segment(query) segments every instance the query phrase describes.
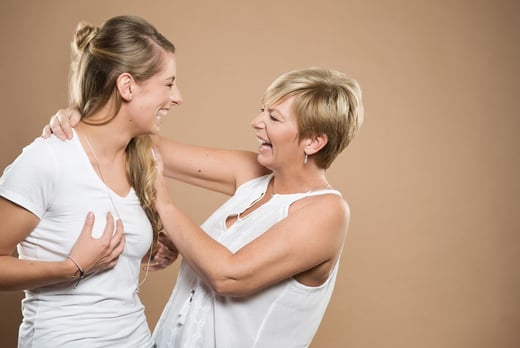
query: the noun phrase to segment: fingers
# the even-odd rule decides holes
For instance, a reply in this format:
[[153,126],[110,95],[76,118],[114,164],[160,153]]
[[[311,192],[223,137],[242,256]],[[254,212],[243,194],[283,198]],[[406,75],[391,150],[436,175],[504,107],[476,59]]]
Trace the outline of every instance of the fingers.
[[162,270],[166,267],[162,265],[158,263],[158,264],[151,263],[148,265],[144,265],[142,269],[144,270],[142,271],[150,271],[152,272]]
[[124,250],[125,245],[126,241],[125,236],[123,232],[124,230],[122,222],[119,218],[116,222],[116,230],[112,238],[111,242],[112,256],[116,258],[119,257]]
[[73,112],[69,109],[65,110],[59,110],[56,115],[56,117],[60,126],[67,139],[72,139],[73,133],[72,134],[71,120],[70,120],[73,115]]
[[45,139],[49,138],[51,134],[50,126],[48,125],[47,125],[43,128],[42,132],[41,137]]
[[124,234],[121,234],[121,238],[117,239],[118,240],[113,242],[115,243],[111,243],[109,250],[107,250],[102,258],[98,260],[96,267],[96,271],[102,270],[106,270],[111,269],[116,266],[119,258],[124,250],[125,244],[125,238]]
[[164,259],[160,259],[155,258],[150,261],[151,262],[144,263],[142,269],[145,271],[156,271],[164,269],[172,263],[174,261]]
[[158,244],[159,248],[158,247],[158,251],[152,260],[155,262],[167,261],[171,261],[172,259],[176,258],[176,251],[173,251],[168,248],[162,244]]
[[111,268],[115,266],[119,257],[124,250],[126,240],[123,232],[124,230],[122,222],[119,218],[116,222],[116,229],[113,235],[109,228],[106,230],[107,234],[111,237],[109,248],[108,247],[106,258],[107,268]]
[[59,111],[58,113],[52,116],[49,123],[49,127],[51,132],[57,137],[62,140],[66,140],[67,136],[62,127],[61,124],[63,117],[64,116],[59,116]]
[[[166,236],[160,234],[159,236],[158,251],[150,262],[145,263],[143,266],[143,270],[152,271],[156,271],[161,270],[167,267],[173,263],[177,259],[179,254],[172,242],[168,240]],[[162,242],[162,240],[166,241],[170,244],[168,245]]]
[[[114,219],[111,213],[109,211],[106,216],[106,223],[105,228],[102,235],[101,235],[100,239],[107,241],[111,240],[113,235],[114,227]],[[117,227],[116,230],[117,232]]]
[[89,212],[85,220],[80,236],[72,248],[70,255],[75,258],[76,261],[81,264],[85,271],[89,273],[111,269],[116,265],[119,257],[124,250],[125,244],[125,240],[123,224],[119,218],[116,222],[110,211],[106,216],[106,224],[102,235],[98,238],[92,237],[92,233],[95,218],[93,213]]
[[112,247],[109,254],[107,255],[106,260],[107,266],[104,268],[106,269],[114,268],[118,261],[119,257],[122,253],[124,250],[125,242],[125,238],[124,234],[121,234],[121,238],[110,247]]
[[177,251],[177,248],[168,236],[168,235],[163,232],[160,232],[158,236],[158,241],[169,249]]
[[74,117],[74,126],[79,121],[79,117],[75,114],[73,110],[67,109],[64,110],[62,109],[52,116],[48,125],[44,127],[42,134],[45,135],[44,138],[50,136],[50,133],[54,133],[56,137],[62,140],[71,139],[73,135],[71,125],[71,117]]
[[93,212],[88,212],[82,230],[81,234],[86,234],[90,236],[91,236],[93,227],[94,225],[95,218]]
[[70,109],[70,108],[66,110],[68,116],[68,120],[70,125],[70,127],[74,127],[79,123],[81,119],[81,115],[78,109]]

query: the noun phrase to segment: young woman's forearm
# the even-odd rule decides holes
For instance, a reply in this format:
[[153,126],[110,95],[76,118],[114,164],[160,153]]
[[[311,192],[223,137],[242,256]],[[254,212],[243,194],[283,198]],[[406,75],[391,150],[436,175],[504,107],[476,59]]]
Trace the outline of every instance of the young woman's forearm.
[[0,290],[23,290],[32,289],[44,286],[67,282],[71,282],[79,277],[79,273],[77,267],[71,260],[67,259],[63,261],[53,262],[22,260],[18,259],[12,256],[5,256],[0,256]]

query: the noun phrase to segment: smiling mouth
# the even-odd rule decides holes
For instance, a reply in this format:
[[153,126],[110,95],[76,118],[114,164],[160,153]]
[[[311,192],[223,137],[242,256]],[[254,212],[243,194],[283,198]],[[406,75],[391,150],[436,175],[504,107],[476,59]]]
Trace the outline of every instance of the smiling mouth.
[[160,122],[161,118],[162,117],[167,115],[169,111],[169,109],[160,109],[156,114],[155,116],[156,122]]
[[263,139],[259,137],[257,137],[257,139],[260,145],[260,148],[265,147],[267,147],[272,148],[272,144]]
[[161,109],[157,112],[156,117],[160,118],[161,117],[166,116],[169,111],[169,109]]

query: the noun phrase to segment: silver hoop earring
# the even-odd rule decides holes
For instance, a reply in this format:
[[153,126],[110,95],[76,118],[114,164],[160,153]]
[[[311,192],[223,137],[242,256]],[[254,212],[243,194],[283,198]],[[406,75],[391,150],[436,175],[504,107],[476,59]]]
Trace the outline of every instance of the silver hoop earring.
[[305,152],[304,163],[305,164],[306,164],[308,160],[308,156]]

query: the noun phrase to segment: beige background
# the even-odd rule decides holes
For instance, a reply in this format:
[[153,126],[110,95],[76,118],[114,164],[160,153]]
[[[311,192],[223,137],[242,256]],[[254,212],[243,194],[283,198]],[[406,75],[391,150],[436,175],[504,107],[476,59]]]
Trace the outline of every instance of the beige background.
[[[1,80],[0,168],[6,167],[35,136],[55,111],[66,104],[70,38],[79,19],[99,24],[110,16],[133,13],[145,17],[176,44],[178,51],[178,82],[186,102],[163,121],[163,134],[180,140],[199,144],[255,150],[256,142],[248,123],[258,112],[260,96],[269,82],[284,71],[316,65],[336,68],[359,80],[363,88],[367,120],[357,138],[329,171],[330,182],[341,190],[351,205],[352,219],[335,293],[312,347],[520,347],[520,274],[518,267],[520,248],[520,187],[518,99],[520,70],[520,5],[516,0],[364,1],[359,0],[231,1],[76,1],[0,0]],[[141,293],[152,329],[175,281],[177,265],[149,276]],[[175,183],[171,185],[178,202],[200,223],[225,197]],[[0,293],[0,327],[3,347],[15,347],[19,313],[20,293]]]

